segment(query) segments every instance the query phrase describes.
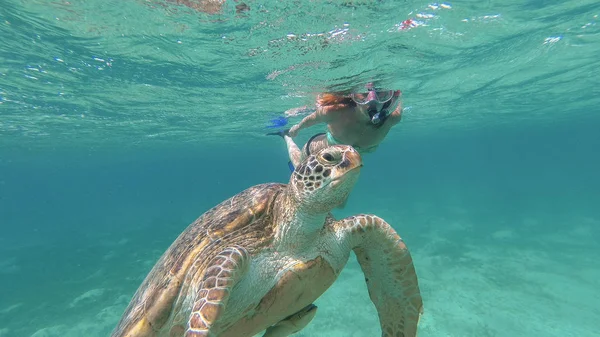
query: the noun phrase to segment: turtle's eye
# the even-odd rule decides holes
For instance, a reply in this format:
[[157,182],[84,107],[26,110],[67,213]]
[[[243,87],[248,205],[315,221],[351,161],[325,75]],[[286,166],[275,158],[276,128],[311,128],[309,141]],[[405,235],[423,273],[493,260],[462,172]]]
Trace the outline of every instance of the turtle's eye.
[[333,155],[329,153],[326,153],[322,155],[322,158],[327,161],[330,162],[334,161],[334,159],[335,159]]
[[338,163],[341,159],[342,157],[342,152],[338,150],[340,149],[334,148],[326,148],[316,155],[316,159],[321,163],[326,166],[334,165]]

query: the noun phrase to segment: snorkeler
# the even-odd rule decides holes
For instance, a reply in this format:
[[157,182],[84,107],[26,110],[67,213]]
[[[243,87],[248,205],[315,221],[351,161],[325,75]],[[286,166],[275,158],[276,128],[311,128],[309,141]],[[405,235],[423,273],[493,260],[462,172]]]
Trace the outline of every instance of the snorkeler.
[[[280,135],[286,142],[290,160],[290,169],[298,165],[306,156],[330,145],[339,144],[351,145],[361,154],[374,152],[393,126],[400,122],[402,110],[400,97],[401,90],[381,90],[374,88],[370,82],[366,87],[365,92],[357,92],[347,95],[336,93],[324,93],[317,100],[317,110],[304,118],[297,124],[287,130],[266,134],[268,135]],[[327,123],[327,132],[313,135],[306,143],[301,151],[293,140],[300,130],[321,123]]]

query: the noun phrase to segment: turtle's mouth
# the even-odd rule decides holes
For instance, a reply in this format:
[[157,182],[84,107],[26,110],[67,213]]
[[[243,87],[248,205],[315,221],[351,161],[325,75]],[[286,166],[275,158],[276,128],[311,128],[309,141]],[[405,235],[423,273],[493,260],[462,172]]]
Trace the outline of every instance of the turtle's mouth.
[[344,174],[337,178],[335,179],[339,179],[343,177],[347,174],[353,171],[363,169],[361,168],[365,165],[361,163],[361,164],[354,167],[346,171]]

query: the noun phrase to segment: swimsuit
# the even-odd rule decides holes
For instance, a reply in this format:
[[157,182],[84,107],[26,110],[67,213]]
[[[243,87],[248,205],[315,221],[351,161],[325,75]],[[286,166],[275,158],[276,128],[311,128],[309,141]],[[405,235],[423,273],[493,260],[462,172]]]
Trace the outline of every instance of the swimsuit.
[[333,137],[333,135],[329,132],[331,131],[327,131],[326,135],[327,139],[329,145],[335,145],[344,144]]
[[[328,131],[325,133],[318,133],[312,136],[307,142],[305,146],[305,150],[306,156],[310,156],[310,145],[313,140],[317,137],[324,135],[326,135],[326,137],[328,145],[338,145],[342,144],[344,145],[346,144],[342,142],[337,139]],[[370,151],[367,151],[378,146],[374,146],[369,148],[363,148],[356,146],[352,146],[361,154],[363,154]]]

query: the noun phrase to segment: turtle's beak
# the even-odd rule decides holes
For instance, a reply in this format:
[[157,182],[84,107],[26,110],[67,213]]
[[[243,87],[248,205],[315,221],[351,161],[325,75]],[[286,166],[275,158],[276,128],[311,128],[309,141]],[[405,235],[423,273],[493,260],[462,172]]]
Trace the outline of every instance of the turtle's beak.
[[361,156],[353,147],[349,147],[349,149],[343,153],[343,158],[341,162],[337,165],[336,170],[336,177],[332,181],[332,186],[335,186],[341,183],[341,181],[347,181],[353,177],[353,180],[357,178],[361,168],[362,168],[363,164]]
[[361,155],[352,147],[348,150],[348,151],[344,152],[344,156],[343,161],[339,164],[339,168],[342,169],[346,169],[347,172],[355,169],[359,169],[362,168],[363,164]]

